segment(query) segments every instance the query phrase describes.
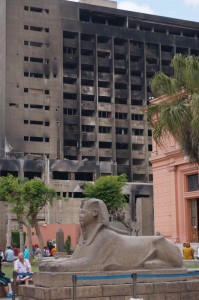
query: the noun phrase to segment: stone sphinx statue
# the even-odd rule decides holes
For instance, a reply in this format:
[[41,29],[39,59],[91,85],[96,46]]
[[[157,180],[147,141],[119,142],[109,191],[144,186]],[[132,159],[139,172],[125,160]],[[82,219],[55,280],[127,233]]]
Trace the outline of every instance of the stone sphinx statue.
[[73,272],[82,271],[115,271],[139,269],[177,268],[182,267],[182,256],[178,247],[172,242],[166,239],[162,236],[132,236],[126,235],[109,226],[109,216],[107,208],[104,202],[98,199],[93,198],[83,200],[81,204],[79,219],[81,227],[81,234],[79,242],[73,254],[70,258],[66,258],[60,259],[40,265],[40,271],[64,272],[67,271]]

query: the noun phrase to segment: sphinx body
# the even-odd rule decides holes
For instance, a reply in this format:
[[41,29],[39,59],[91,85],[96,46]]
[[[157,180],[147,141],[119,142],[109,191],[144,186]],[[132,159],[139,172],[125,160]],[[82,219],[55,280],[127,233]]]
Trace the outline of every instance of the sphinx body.
[[57,272],[68,271],[110,271],[114,270],[118,271],[123,270],[144,269],[167,268],[177,268],[182,267],[183,259],[179,248],[172,242],[166,239],[162,236],[143,236],[139,237],[131,236],[119,233],[109,226],[108,217],[108,212],[104,202],[98,199],[82,200],[82,208],[80,212],[80,221],[82,232],[79,243],[76,248],[74,254],[69,258],[62,259],[52,262],[48,262],[40,266],[40,271],[53,271]]

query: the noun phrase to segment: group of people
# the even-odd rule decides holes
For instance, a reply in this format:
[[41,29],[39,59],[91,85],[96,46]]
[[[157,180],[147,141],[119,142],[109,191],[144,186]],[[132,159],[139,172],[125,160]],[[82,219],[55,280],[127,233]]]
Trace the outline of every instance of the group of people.
[[[19,258],[15,260],[11,260],[12,262],[14,261],[14,271],[17,273],[16,281],[19,283],[23,283],[28,284],[31,277],[32,269],[28,258],[24,258],[25,254],[27,255],[27,250],[26,252],[27,246],[24,250],[24,252],[19,252],[18,257]],[[11,279],[5,275],[5,274],[2,270],[2,262],[3,260],[10,261],[6,259],[6,249],[5,254],[5,258],[2,250],[0,253],[0,283],[3,285],[9,299],[13,297],[13,293],[11,283]]]
[[[8,262],[14,262],[14,271],[15,271],[20,275],[17,275],[16,281],[19,283],[23,283],[27,285],[28,284],[31,277],[32,269],[29,260],[30,256],[29,249],[26,245],[24,248],[24,251],[19,253],[14,250],[11,246],[8,246],[5,251],[5,254],[0,248],[0,282],[4,287],[5,290],[8,298],[12,298],[13,294],[11,283],[11,279],[5,275],[5,274],[2,270],[2,263],[3,261]],[[43,252],[42,254],[42,251],[38,245],[33,245],[32,250],[33,257],[38,260],[43,256],[54,256],[56,252],[56,244],[52,242],[50,242],[48,246],[49,247],[44,247]],[[14,258],[18,257],[16,260]]]
[[13,248],[10,246],[8,246],[5,251],[5,255],[2,249],[0,249],[0,256],[2,257],[2,261],[13,262],[15,257],[15,253]]

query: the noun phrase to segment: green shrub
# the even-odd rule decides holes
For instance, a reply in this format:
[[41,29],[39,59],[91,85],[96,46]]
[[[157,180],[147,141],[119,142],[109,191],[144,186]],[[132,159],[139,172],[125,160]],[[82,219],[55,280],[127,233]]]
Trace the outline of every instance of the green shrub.
[[68,235],[64,245],[64,248],[67,254],[72,254],[73,253],[73,249],[71,247],[71,237],[69,236]]

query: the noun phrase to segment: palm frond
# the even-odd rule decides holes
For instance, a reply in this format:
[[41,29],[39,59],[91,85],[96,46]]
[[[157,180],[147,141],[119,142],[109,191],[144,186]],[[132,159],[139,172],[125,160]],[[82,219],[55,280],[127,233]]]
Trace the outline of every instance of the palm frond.
[[159,73],[156,73],[150,82],[150,86],[152,93],[155,97],[158,97],[164,95],[170,95],[175,94],[178,90],[178,84],[175,78],[170,77],[161,72],[157,72]]

